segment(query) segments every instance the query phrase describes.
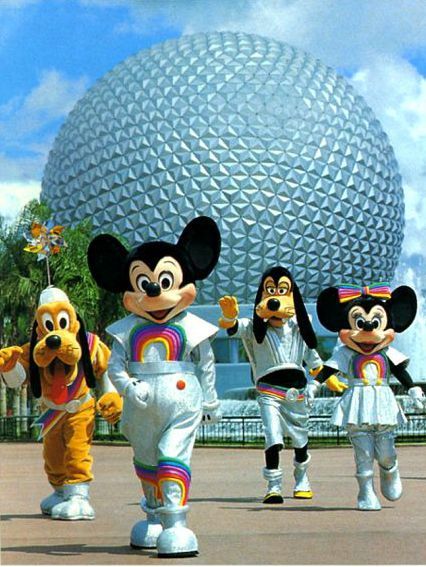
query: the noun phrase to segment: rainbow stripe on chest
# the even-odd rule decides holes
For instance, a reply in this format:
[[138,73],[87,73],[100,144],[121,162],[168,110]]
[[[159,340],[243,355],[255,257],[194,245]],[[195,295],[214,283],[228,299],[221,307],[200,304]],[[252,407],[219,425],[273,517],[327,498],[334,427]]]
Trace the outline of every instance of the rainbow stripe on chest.
[[148,347],[156,343],[163,346],[165,351],[165,360],[170,361],[179,361],[183,360],[187,341],[185,330],[181,326],[172,324],[170,325],[148,324],[144,325],[138,325],[133,328],[130,334],[130,338],[131,360],[135,362],[144,362],[145,352]]
[[372,365],[376,368],[376,374],[378,383],[380,383],[387,378],[388,372],[388,363],[386,357],[378,353],[371,355],[358,355],[354,357],[353,362],[353,373],[355,377],[364,381],[369,379],[368,378],[367,366]]

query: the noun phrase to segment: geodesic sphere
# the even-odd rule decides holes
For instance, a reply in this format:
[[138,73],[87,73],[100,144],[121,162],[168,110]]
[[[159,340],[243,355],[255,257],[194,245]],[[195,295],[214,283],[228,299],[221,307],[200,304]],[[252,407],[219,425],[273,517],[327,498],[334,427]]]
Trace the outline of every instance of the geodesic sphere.
[[403,191],[395,157],[386,135],[369,107],[345,80],[312,56],[279,41],[241,33],[214,33],[187,36],[165,42],[128,58],[99,80],[75,106],[56,138],[45,169],[42,196],[54,211],[56,221],[68,225],[90,217],[96,232],[122,233],[132,245],[158,238],[174,242],[188,221],[198,215],[209,215],[218,222],[223,240],[220,262],[212,275],[200,285],[199,302],[214,304],[223,293],[233,293],[243,302],[252,303],[261,273],[273,263],[289,267],[305,297],[313,300],[324,287],[342,282],[367,283],[392,278],[400,252],[403,234]]

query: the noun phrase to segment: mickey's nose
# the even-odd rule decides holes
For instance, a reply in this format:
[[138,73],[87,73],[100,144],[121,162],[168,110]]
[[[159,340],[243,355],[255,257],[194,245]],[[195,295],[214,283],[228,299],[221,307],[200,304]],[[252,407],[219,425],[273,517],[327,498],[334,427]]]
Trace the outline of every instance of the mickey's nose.
[[159,284],[155,282],[149,282],[145,289],[146,293],[149,297],[155,297],[160,295],[161,293],[161,288]]
[[267,306],[270,311],[276,311],[279,309],[280,305],[280,303],[278,299],[271,298],[273,299],[269,299],[267,303]]
[[46,344],[50,349],[54,350],[58,349],[61,345],[61,340],[60,336],[56,335],[49,335],[46,340]]

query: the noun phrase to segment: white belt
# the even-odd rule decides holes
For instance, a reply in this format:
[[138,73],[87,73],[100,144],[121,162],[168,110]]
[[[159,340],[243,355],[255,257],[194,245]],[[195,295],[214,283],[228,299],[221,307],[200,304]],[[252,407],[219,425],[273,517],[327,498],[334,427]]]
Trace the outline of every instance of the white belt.
[[79,410],[81,406],[92,398],[90,392],[89,392],[81,398],[71,400],[64,404],[56,404],[50,400],[46,398],[42,398],[42,401],[47,408],[57,410],[65,411],[68,413],[75,413]]

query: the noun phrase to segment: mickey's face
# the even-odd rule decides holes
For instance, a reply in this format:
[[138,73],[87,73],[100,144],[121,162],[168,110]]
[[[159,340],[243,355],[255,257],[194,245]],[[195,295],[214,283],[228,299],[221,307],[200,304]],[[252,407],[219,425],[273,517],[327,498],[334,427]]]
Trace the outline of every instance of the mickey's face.
[[180,263],[171,256],[165,256],[159,260],[153,270],[143,261],[137,259],[131,262],[129,269],[129,278],[132,290],[125,292],[123,299],[124,306],[128,311],[157,323],[165,323],[192,304],[196,296],[196,289],[194,283],[184,283],[184,275]]
[[350,348],[362,354],[371,354],[381,350],[391,343],[395,337],[395,330],[388,328],[388,316],[384,306],[377,304],[370,306],[366,305],[354,304],[349,310],[347,314],[348,324],[349,328],[342,329],[339,333],[339,337],[344,344]]
[[295,315],[295,308],[292,287],[292,283],[289,277],[283,276],[276,280],[271,276],[267,276],[264,281],[260,302],[256,306],[255,310],[257,315],[266,322],[267,321],[271,326],[276,327],[282,326],[285,320]]

